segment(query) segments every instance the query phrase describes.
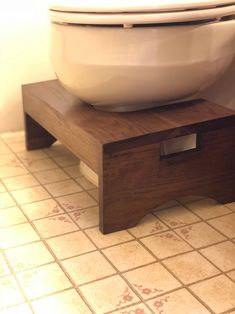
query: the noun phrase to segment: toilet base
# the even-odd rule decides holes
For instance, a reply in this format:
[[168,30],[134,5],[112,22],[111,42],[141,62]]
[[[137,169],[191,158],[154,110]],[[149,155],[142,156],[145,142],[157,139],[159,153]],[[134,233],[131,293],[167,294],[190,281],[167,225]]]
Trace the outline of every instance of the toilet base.
[[[63,89],[57,80],[23,85],[23,99],[25,119],[26,143],[28,150],[50,147],[57,138],[82,161],[90,167],[99,177],[99,204],[100,230],[104,233],[109,233],[133,227],[147,214],[166,201],[186,196],[197,195],[213,198],[222,203],[235,202],[235,147],[234,143],[235,135],[235,111],[204,100],[179,104],[162,108],[122,114],[116,113],[102,112],[78,102],[76,98]],[[196,147],[182,152],[161,154],[162,148],[168,141],[191,134],[196,136]]]

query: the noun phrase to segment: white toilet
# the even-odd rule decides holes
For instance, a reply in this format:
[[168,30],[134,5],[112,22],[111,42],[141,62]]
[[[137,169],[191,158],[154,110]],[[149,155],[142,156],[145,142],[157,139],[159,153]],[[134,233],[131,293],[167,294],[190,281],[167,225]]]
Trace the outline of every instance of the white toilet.
[[56,73],[63,86],[84,101],[100,109],[110,111],[133,111],[158,106],[190,99],[198,98],[199,93],[215,82],[230,65],[235,53],[235,0],[117,0],[53,0],[50,7],[51,27],[51,58]]
[[[85,102],[101,110],[122,112],[140,110],[175,103],[200,97],[200,93],[213,84],[228,69],[235,55],[235,0],[64,0],[53,0],[50,6],[51,28],[51,59],[58,78],[64,87]],[[164,148],[165,152],[172,152],[173,145],[184,149],[193,147],[195,143],[191,137],[168,144]],[[83,163],[79,166],[83,174],[97,186],[97,175]]]

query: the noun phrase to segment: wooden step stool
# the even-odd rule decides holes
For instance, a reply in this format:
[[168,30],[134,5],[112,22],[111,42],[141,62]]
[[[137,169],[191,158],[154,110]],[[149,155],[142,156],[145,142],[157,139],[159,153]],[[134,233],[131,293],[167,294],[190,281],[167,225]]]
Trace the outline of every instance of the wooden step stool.
[[[235,201],[235,111],[204,100],[185,103],[132,113],[114,113],[98,111],[91,106],[83,104],[63,88],[57,80],[23,85],[23,97],[27,150],[49,147],[58,139],[79,158],[83,161],[99,175],[99,199],[100,229],[104,234],[135,226],[143,216],[166,201],[185,196],[194,195],[201,195],[213,198],[222,203]],[[166,140],[190,134],[197,134],[197,148],[186,151],[165,156],[161,156],[161,146]]]

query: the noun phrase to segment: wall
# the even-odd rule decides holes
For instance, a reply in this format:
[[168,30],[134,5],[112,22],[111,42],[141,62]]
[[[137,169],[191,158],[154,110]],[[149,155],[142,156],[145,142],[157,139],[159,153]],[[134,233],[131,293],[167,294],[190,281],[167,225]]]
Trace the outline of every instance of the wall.
[[7,0],[1,3],[0,20],[0,71],[1,75],[0,82],[0,133],[6,131],[15,131],[23,128],[22,102],[21,99],[21,85],[25,84],[54,78],[54,73],[49,60],[49,35],[48,0]]

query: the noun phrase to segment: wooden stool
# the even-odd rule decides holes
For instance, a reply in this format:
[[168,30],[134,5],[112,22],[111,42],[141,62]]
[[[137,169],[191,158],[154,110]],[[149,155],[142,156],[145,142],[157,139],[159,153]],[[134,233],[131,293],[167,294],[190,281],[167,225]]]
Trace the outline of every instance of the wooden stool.
[[[27,150],[49,147],[58,139],[80,159],[84,162],[99,175],[99,199],[100,229],[104,234],[135,226],[141,218],[158,206],[167,201],[184,196],[195,195],[201,195],[213,198],[222,203],[235,201],[235,111],[204,100],[185,103],[132,113],[119,113],[101,112],[88,105],[82,104],[78,99],[71,95],[56,80],[23,86],[23,97]],[[161,157],[161,147],[164,142],[170,139],[191,134],[197,134],[197,148]]]

